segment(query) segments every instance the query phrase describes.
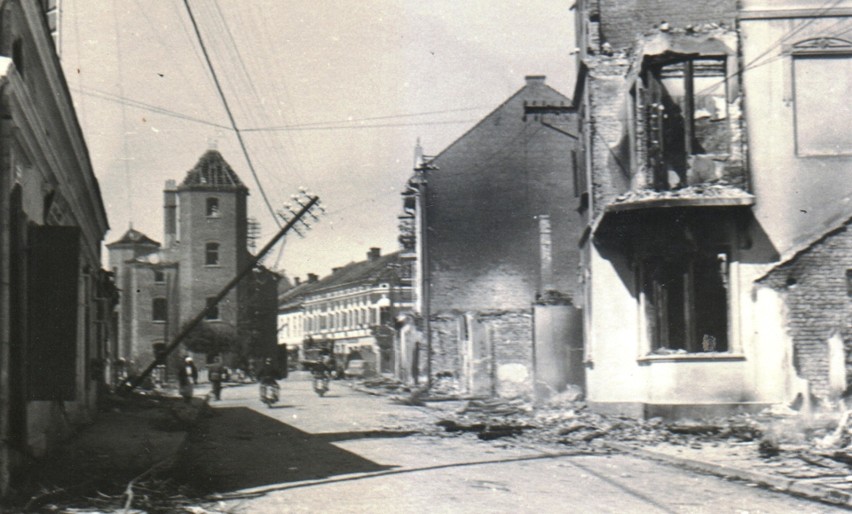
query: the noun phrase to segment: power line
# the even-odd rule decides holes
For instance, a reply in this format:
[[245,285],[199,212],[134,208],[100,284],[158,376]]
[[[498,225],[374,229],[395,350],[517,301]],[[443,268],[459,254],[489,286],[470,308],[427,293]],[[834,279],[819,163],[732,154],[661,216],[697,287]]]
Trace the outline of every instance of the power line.
[[210,70],[220,97],[226,110],[233,129],[237,137],[246,160],[262,198],[268,209],[273,219],[280,228],[282,225],[263,188],[246,147],[245,142],[236,124],[234,117],[215,70],[210,59],[207,49],[192,11],[188,0],[184,0],[184,4],[188,13],[207,64]]
[[356,123],[364,121],[371,121],[430,115],[478,110],[486,108],[488,106],[477,106],[479,107],[461,108],[415,113],[399,114],[340,120],[316,122],[312,122],[294,125],[289,125],[274,127],[260,127],[243,129],[244,132],[263,131],[284,131],[291,130],[295,128],[309,127],[347,123]]
[[416,126],[424,126],[445,125],[471,123],[480,119],[464,119],[462,120],[452,120],[428,122],[395,123],[381,124],[357,125],[322,126],[314,127],[301,127],[297,126],[289,127],[282,127],[266,129],[256,129],[252,132],[262,132],[266,131],[273,132],[277,132],[292,131],[290,132],[305,131],[338,130],[351,130],[381,128],[399,127]]
[[132,107],[166,116],[185,120],[218,128],[225,130],[231,130],[231,127],[198,118],[151,104],[132,99],[119,95],[112,94],[105,91],[87,87],[71,87],[70,89],[84,95]]

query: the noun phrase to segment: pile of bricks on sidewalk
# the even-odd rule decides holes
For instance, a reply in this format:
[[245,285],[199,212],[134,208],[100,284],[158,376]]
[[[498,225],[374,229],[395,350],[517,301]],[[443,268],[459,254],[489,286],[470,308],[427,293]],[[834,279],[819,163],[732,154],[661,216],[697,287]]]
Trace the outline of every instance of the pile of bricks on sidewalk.
[[[437,422],[432,426],[422,428],[421,432],[438,437],[475,437],[482,440],[498,439],[505,444],[542,445],[568,447],[579,451],[606,452],[610,442],[654,451],[661,454],[741,468],[852,493],[852,416],[840,405],[813,413],[800,412],[784,407],[768,409],[756,414],[740,414],[715,419],[668,421],[659,418],[645,419],[598,414],[588,409],[579,390],[569,390],[540,405],[524,399],[471,399],[438,406]],[[373,391],[383,391],[400,404],[421,405],[434,399],[432,391],[406,387],[386,378],[361,385]],[[441,400],[455,391],[439,389],[436,395]]]

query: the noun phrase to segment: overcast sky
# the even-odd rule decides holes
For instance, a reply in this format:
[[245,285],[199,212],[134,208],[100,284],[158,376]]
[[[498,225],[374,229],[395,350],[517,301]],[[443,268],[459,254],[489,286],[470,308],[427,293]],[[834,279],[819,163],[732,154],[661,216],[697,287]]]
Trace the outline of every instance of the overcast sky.
[[[256,169],[259,182],[277,210],[302,186],[319,196],[328,213],[304,239],[289,236],[279,266],[290,278],[312,272],[324,276],[334,267],[364,259],[369,247],[381,247],[384,254],[395,250],[401,189],[411,173],[414,145],[419,136],[427,154],[437,154],[524,85],[524,75],[547,74],[547,83],[568,96],[573,86],[570,50],[574,47],[570,0],[256,0],[191,0],[190,5]],[[166,179],[179,181],[213,143],[250,189],[249,214],[262,224],[261,246],[278,230],[243,155],[203,58],[183,0],[62,0],[61,56],[103,195],[111,227],[107,243],[119,238],[130,225],[162,242],[162,191]],[[273,267],[277,252],[264,262]]]

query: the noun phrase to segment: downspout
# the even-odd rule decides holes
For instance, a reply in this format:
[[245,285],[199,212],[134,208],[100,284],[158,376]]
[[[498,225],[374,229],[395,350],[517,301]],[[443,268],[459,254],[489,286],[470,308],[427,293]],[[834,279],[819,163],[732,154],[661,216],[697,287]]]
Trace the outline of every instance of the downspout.
[[[10,275],[9,271],[10,253],[10,209],[9,202],[11,173],[8,147],[0,146],[4,153],[0,157],[0,208],[0,278],[0,498],[4,498],[9,494],[11,478],[11,449],[9,445],[11,424],[10,366],[11,336],[9,315],[10,309]],[[9,76],[13,69],[11,59],[0,55],[0,108],[5,113],[9,112],[6,90],[9,83]]]

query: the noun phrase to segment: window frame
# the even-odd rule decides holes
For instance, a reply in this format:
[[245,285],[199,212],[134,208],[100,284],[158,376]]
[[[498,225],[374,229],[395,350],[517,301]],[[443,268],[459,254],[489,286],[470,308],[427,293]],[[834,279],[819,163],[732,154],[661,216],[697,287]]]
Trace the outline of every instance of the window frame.
[[218,197],[207,197],[205,201],[205,214],[207,218],[221,218],[221,206],[220,201]]
[[[635,266],[635,279],[641,346],[639,359],[669,358],[673,357],[700,358],[712,358],[735,355],[735,325],[731,314],[735,307],[733,303],[735,298],[732,280],[735,274],[732,258],[732,249],[726,245],[710,245],[694,252],[683,254],[648,254],[640,257]],[[702,338],[698,334],[701,323],[696,307],[699,301],[707,299],[697,293],[698,288],[696,264],[701,258],[710,259],[715,255],[718,265],[724,265],[725,269],[722,279],[721,291],[724,295],[724,339],[719,343],[720,337],[716,337],[717,345],[724,347],[713,351],[705,351],[702,347]],[[672,328],[671,322],[662,328],[660,319],[669,313],[661,311],[666,307],[655,306],[649,296],[648,285],[649,281],[648,274],[651,261],[662,262],[656,266],[665,266],[669,263],[676,264],[686,270],[681,281],[684,309],[683,314],[683,340],[679,342],[671,340],[667,332]],[[659,330],[666,330],[665,336]]]
[[[221,266],[221,259],[220,253],[221,243],[214,241],[205,243],[204,264],[205,267],[214,267]],[[211,255],[215,255],[215,262],[211,262]],[[210,252],[216,252],[214,254]]]
[[[217,302],[213,310],[205,312],[204,321],[222,321],[221,314],[218,302]],[[205,310],[208,309],[215,299],[215,297],[206,297],[205,302]]]
[[[731,63],[729,54],[712,54],[682,55],[663,61],[645,61],[638,78],[628,94],[627,120],[630,144],[629,156],[632,162],[646,165],[651,170],[653,189],[661,191],[681,188],[689,185],[687,178],[690,158],[697,155],[731,155],[733,128],[729,106],[733,86],[730,74]],[[697,75],[695,64],[700,61],[716,61],[722,70],[718,87],[722,87],[725,108],[724,119],[727,128],[726,149],[722,152],[711,152],[697,153],[696,148],[696,98],[695,83]],[[670,145],[666,145],[666,132],[673,130],[672,125],[666,123],[664,73],[665,68],[682,65],[683,109],[681,116],[683,123],[682,152],[676,147],[674,151],[683,162],[683,170],[677,170],[677,164],[671,164]],[[678,184],[673,187],[670,183],[669,170],[678,174]],[[642,142],[636,141],[639,122],[644,125]],[[638,162],[642,146],[642,163]],[[679,106],[673,99],[669,98],[669,102]]]
[[808,151],[802,148],[802,143],[799,136],[801,131],[799,127],[800,118],[799,97],[796,85],[796,60],[837,59],[852,59],[852,43],[841,39],[826,37],[809,38],[787,47],[783,50],[788,55],[789,79],[789,100],[792,104],[794,149],[796,157],[807,158],[843,157],[852,155],[852,140],[839,152],[833,153],[817,150]]

